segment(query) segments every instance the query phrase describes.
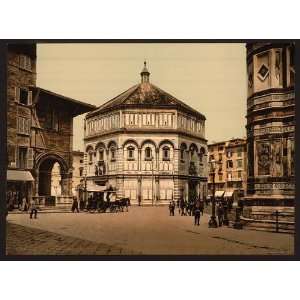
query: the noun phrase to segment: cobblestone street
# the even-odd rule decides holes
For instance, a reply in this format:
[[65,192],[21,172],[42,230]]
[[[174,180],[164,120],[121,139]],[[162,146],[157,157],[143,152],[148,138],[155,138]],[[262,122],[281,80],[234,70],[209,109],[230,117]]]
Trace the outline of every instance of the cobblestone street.
[[29,219],[28,214],[8,214],[7,253],[12,255],[17,254],[39,254],[44,255],[92,254],[96,255],[109,254],[189,254],[206,254],[211,255],[215,254],[248,255],[274,255],[293,254],[294,242],[294,236],[290,234],[275,233],[243,229],[244,230],[236,230],[232,228],[222,227],[214,229],[208,227],[209,215],[205,214],[201,219],[200,226],[193,226],[193,217],[185,216],[179,216],[177,211],[175,217],[168,216],[168,207],[130,207],[129,212],[119,213],[107,213],[103,214],[93,213],[81,213],[77,214],[67,213],[47,213],[39,214],[38,219]]

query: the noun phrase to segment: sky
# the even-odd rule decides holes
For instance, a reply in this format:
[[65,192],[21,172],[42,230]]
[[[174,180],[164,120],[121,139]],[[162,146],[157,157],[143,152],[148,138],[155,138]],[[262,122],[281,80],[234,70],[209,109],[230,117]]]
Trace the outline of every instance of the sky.
[[[246,50],[244,44],[220,44],[216,43],[174,44],[159,43],[121,44],[116,43],[100,44],[37,44],[37,85],[41,87],[72,98],[98,106],[102,104],[136,84],[140,82],[140,74],[145,59],[150,73],[150,82],[176,97],[205,115],[206,119],[205,127],[206,137],[209,143],[227,140],[233,137],[245,137],[246,113]],[[74,118],[74,125],[73,150],[83,150],[83,123],[84,115]]]

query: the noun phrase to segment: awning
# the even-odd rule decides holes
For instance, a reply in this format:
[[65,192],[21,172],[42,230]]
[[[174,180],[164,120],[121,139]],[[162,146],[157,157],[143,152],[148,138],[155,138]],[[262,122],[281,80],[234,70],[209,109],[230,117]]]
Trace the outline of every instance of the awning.
[[102,192],[106,191],[107,187],[106,189],[106,186],[92,185],[87,185],[87,191],[90,192]]
[[224,191],[216,191],[215,193],[215,197],[222,197],[224,193]]
[[32,175],[29,171],[15,170],[7,170],[7,181],[34,181],[34,179]]
[[233,191],[229,191],[231,192],[225,192],[224,197],[232,197],[233,193]]

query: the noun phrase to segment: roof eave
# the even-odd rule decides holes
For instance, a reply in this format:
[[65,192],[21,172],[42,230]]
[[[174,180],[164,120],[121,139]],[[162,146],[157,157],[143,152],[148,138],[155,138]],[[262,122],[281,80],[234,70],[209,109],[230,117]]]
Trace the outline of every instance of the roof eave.
[[97,108],[96,106],[91,104],[87,103],[62,95],[56,93],[42,88],[40,87],[33,87],[30,89],[38,91],[40,95],[43,93],[50,96],[60,100],[66,103],[74,105],[76,108],[76,114],[74,115],[79,115],[88,112]]

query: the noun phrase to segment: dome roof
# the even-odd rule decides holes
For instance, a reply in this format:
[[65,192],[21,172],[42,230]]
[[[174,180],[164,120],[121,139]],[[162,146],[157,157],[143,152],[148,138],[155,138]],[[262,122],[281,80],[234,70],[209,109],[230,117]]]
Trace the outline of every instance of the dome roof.
[[199,112],[183,102],[177,99],[173,96],[154,85],[148,82],[146,83],[142,83],[135,85],[114,98],[105,103],[93,111],[88,113],[87,117],[93,116],[99,113],[102,113],[116,109],[133,107],[138,108],[176,108],[192,114],[197,116],[197,117],[205,120],[205,116]]
[[173,96],[149,82],[149,77],[150,73],[147,68],[145,60],[143,69],[141,73],[141,83],[133,86],[119,95],[108,101],[92,112],[88,113],[87,117],[94,116],[99,113],[104,113],[113,109],[128,108],[171,108],[181,110],[190,114],[194,115],[199,118],[205,120],[205,116],[200,113],[183,102],[177,99]]

